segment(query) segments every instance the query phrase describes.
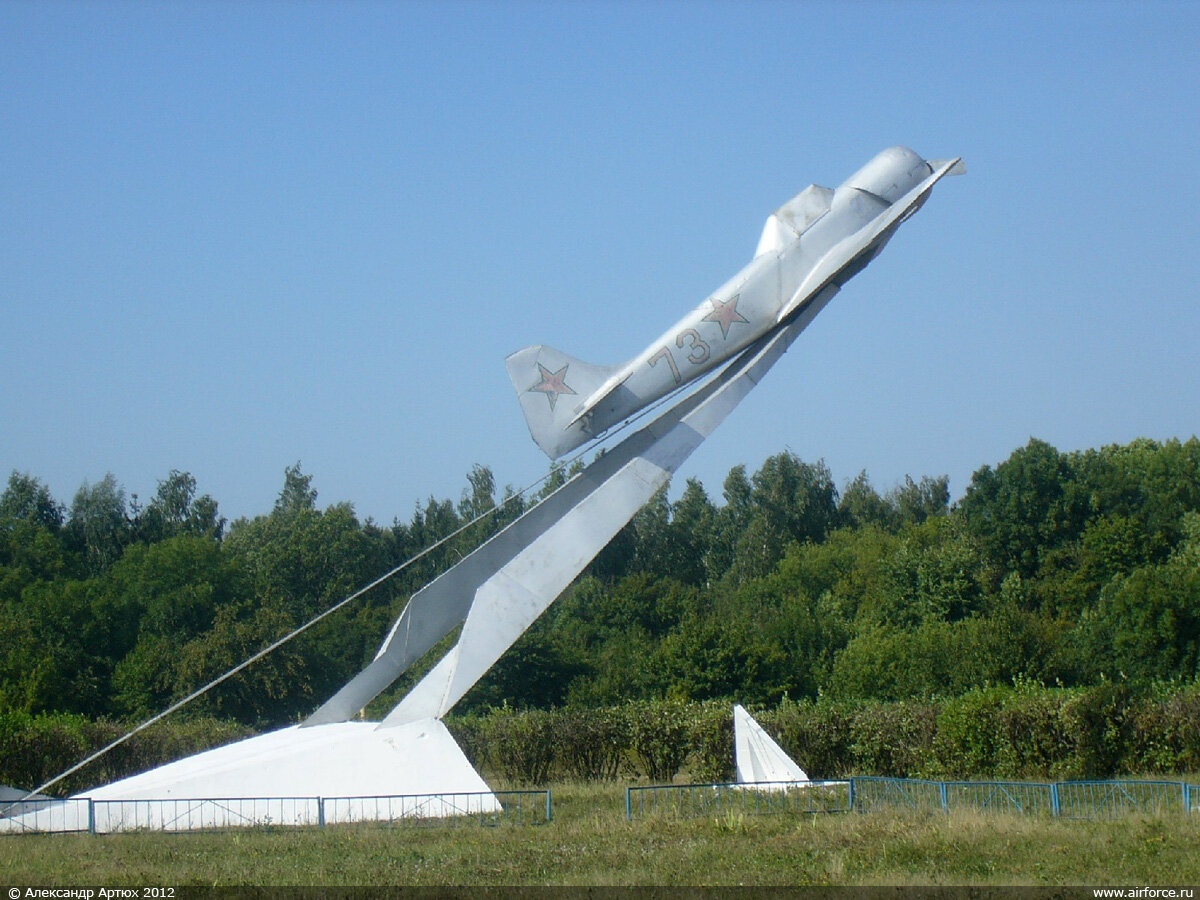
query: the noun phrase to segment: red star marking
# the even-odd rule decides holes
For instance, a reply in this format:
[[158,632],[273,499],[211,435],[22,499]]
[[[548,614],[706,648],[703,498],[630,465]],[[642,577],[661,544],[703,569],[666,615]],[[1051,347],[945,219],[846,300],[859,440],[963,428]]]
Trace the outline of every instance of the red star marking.
[[558,397],[563,394],[575,395],[577,393],[565,383],[565,377],[569,364],[564,366],[556,372],[551,372],[539,362],[537,365],[540,373],[541,381],[529,389],[530,392],[541,392],[547,396],[552,411],[555,407]]
[[715,298],[709,298],[714,308],[703,317],[702,321],[716,322],[720,325],[723,339],[727,338],[730,327],[735,323],[743,323],[748,324],[748,320],[737,311],[737,304],[740,294],[736,294],[726,301],[722,301]]

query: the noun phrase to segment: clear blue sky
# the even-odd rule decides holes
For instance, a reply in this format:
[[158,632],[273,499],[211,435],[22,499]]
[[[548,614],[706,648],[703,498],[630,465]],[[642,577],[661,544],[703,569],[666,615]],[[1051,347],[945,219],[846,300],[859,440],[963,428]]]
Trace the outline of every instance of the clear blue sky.
[[624,361],[747,262],[767,214],[811,181],[834,186],[885,146],[903,142],[928,157],[964,156],[970,174],[946,181],[871,267],[851,283],[685,469],[718,498],[728,468],[789,448],[808,461],[824,457],[840,486],[864,468],[881,490],[910,475],[948,474],[957,498],[979,465],[998,462],[1034,435],[1065,449],[1193,435],[1200,410],[1200,3],[420,3],[30,3],[5,0],[0,18],[0,476],[16,468],[44,479],[61,501],[110,472],[145,501],[172,467],[192,472],[229,518],[269,511],[288,465],[300,459],[325,503],[345,500],[385,524],[430,494],[457,499],[472,463],[491,465],[500,483],[527,484],[548,465],[529,437],[502,363],[508,352],[543,341],[598,364]]

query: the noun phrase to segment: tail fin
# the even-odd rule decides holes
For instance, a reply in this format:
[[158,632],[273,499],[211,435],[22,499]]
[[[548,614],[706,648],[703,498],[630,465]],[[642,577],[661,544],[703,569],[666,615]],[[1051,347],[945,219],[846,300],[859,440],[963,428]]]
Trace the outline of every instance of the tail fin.
[[555,459],[586,442],[591,438],[586,419],[574,422],[584,402],[616,372],[616,368],[592,365],[543,345],[534,345],[507,356],[505,363],[534,441],[551,459]]

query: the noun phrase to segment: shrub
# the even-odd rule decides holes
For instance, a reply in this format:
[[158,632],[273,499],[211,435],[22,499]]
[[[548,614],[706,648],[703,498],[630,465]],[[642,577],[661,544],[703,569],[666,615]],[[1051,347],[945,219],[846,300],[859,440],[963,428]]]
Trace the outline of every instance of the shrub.
[[944,704],[936,721],[937,732],[934,744],[937,774],[952,778],[993,777],[1000,764],[1003,738],[1002,715],[1007,689],[995,687],[984,689],[977,689]]
[[612,780],[616,778],[623,758],[629,746],[629,734],[626,717],[623,710],[617,707],[586,709],[572,707],[555,711],[553,721],[559,769],[567,776],[584,780]]
[[654,701],[633,701],[623,707],[629,738],[629,757],[637,773],[653,782],[670,782],[679,771],[690,750],[688,704],[680,700],[658,700]]
[[814,779],[840,777],[856,770],[851,726],[858,704],[824,698],[815,703],[809,700],[797,702],[785,698],[774,711],[764,712],[759,718],[760,724],[773,735],[782,748]]
[[1134,725],[1133,709],[1135,697],[1127,684],[1104,681],[1077,694],[1063,708],[1063,714],[1071,733],[1075,735],[1075,746],[1066,775],[1077,778],[1108,778],[1118,773],[1129,753]]
[[937,709],[932,704],[910,701],[893,703],[866,703],[859,707],[851,722],[851,735],[857,770],[891,777],[912,777],[924,773],[928,768],[937,727]]
[[[32,789],[65,771],[126,733],[131,726],[106,720],[93,721],[81,715],[62,713],[32,715],[19,712],[0,714],[0,782],[21,788]],[[206,718],[161,721],[135,735],[94,762],[74,773],[55,786],[49,793],[64,796],[139,773],[200,751],[248,736],[252,732],[246,727],[230,721]]]
[[[1106,682],[1089,688],[1062,689],[1018,681],[1015,686],[977,689],[942,703],[783,699],[775,709],[756,712],[758,721],[813,778],[839,777],[855,772],[899,777],[1004,778],[1101,778],[1133,772],[1200,772],[1200,684],[1158,686],[1152,694],[1136,695],[1126,684]],[[515,784],[543,784],[555,773],[584,780],[612,780],[623,772],[655,782],[669,782],[687,765],[689,777],[709,783],[730,780],[734,756],[731,705],[725,701],[650,700],[610,707],[515,711],[505,708],[449,719],[446,724],[470,762]],[[93,721],[77,714],[0,713],[0,782],[23,788],[35,788],[125,733],[128,726],[107,720]],[[250,728],[225,720],[194,718],[160,721],[54,787],[51,793],[63,795],[108,783],[203,750],[249,736]]]
[[731,780],[734,773],[734,747],[732,705],[723,701],[711,700],[692,704],[690,712],[690,774],[695,780],[705,782],[723,782]]
[[1129,712],[1129,741],[1123,767],[1128,772],[1162,773],[1196,772],[1200,769],[1200,685],[1194,684],[1184,687],[1160,685],[1154,693],[1135,704]]
[[490,726],[490,715],[472,713],[467,715],[444,719],[444,723],[470,764],[477,769],[486,763],[488,746],[487,733]]
[[[45,714],[34,716],[24,712],[0,713],[0,782],[22,789],[33,789],[76,763],[86,755],[91,743],[89,729],[93,723],[81,715],[71,714]],[[58,795],[62,789],[52,792]]]
[[556,732],[554,715],[544,710],[533,709],[517,712],[495,711],[488,717],[486,726],[480,737],[486,749],[485,759],[502,777],[515,784],[534,785],[543,784],[547,781],[556,757]]
[[1006,692],[999,714],[1001,733],[1000,754],[994,776],[1004,778],[1054,778],[1064,771],[1073,751],[1074,741],[1062,712],[1063,706],[1074,693],[1060,688],[1052,689],[1019,681],[1015,688]]

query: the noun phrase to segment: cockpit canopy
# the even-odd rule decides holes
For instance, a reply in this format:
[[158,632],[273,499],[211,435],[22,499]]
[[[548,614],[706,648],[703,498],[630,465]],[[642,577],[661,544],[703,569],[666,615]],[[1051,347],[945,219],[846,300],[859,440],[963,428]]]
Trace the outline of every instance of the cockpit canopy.
[[852,188],[872,194],[891,204],[907,193],[931,173],[931,168],[925,160],[912,150],[902,146],[885,149],[844,182],[841,188]]

